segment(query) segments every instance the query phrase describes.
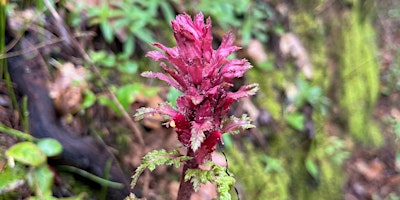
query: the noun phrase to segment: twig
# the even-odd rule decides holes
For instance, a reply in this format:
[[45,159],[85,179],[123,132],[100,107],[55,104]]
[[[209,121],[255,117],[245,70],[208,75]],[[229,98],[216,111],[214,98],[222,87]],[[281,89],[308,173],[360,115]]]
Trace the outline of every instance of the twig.
[[[46,42],[42,42],[30,48],[22,50],[10,52],[5,54],[0,54],[0,59],[15,57],[21,55],[26,54],[30,52],[35,51],[41,48],[51,45],[59,43],[65,41],[65,38],[56,38]],[[81,34],[73,36],[74,37],[84,37],[92,35],[93,34],[88,33],[86,34]]]
[[34,15],[30,18],[29,19],[25,19],[23,27],[19,30],[15,38],[6,46],[5,52],[7,52],[11,50],[20,40],[24,35],[25,32],[31,24],[47,10],[45,7],[44,9],[36,11]]
[[97,176],[86,171],[72,166],[62,165],[60,166],[58,166],[57,169],[72,172],[80,175],[83,177],[93,181],[103,186],[105,186],[113,188],[123,188],[123,184],[116,182],[110,181]]
[[71,38],[71,33],[66,25],[62,19],[49,2],[49,0],[44,0],[44,1],[49,9],[50,10],[54,10],[54,12],[51,12],[53,16],[57,21],[58,24],[60,24],[59,28],[61,28],[60,32],[64,32],[67,33],[67,36],[71,42],[73,46],[75,46],[86,62],[88,62],[91,69],[96,75],[99,79],[102,84],[110,95],[112,100],[116,105],[123,115],[123,117],[128,124],[128,125],[134,132],[138,140],[140,145],[144,146],[145,144],[142,135],[141,131],[138,126],[132,119],[123,107],[115,95],[110,89],[107,85],[106,81],[102,76],[100,72],[91,59],[82,46],[77,40],[76,38],[72,37]]
[[29,141],[33,141],[38,140],[32,136],[28,134],[15,129],[13,129],[4,125],[1,122],[0,124],[0,132],[2,132],[6,133],[10,135],[12,135],[20,139],[26,140]]

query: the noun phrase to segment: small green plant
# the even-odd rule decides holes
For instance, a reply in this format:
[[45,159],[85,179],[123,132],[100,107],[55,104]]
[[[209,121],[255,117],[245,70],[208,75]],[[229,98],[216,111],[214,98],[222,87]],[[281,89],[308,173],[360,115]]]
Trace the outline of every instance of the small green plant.
[[276,16],[275,12],[266,2],[255,2],[247,0],[234,0],[230,1],[218,0],[206,0],[202,1],[188,1],[186,7],[197,12],[204,11],[204,13],[209,15],[216,19],[216,21],[223,30],[228,30],[233,27],[238,30],[238,33],[241,38],[242,45],[247,46],[250,40],[254,38],[262,42],[266,42],[268,40],[268,36],[267,32],[270,31],[280,33],[282,28],[276,24],[271,24],[265,23],[268,21],[272,22]]
[[95,6],[87,7],[88,15],[91,25],[99,25],[102,33],[106,41],[110,43],[114,40],[115,36],[119,31],[123,31],[127,33],[125,38],[122,37],[126,54],[129,54],[133,52],[136,38],[146,43],[150,43],[155,40],[150,27],[156,25],[160,22],[157,21],[158,9],[161,9],[165,17],[164,18],[168,20],[173,18],[173,9],[166,1],[158,0],[141,1],[139,0],[125,0],[109,3],[104,0],[100,6]]
[[[141,94],[145,96],[155,96],[159,90],[158,88],[154,87],[146,86],[142,84],[138,83],[134,83],[132,84],[128,84],[121,86],[118,87],[114,86],[111,87],[111,90],[115,93],[116,97],[121,104],[125,110],[127,110],[131,104],[135,101],[137,96]],[[95,97],[101,105],[106,106],[116,113],[116,114],[120,115],[122,114],[115,103],[109,96],[105,95],[98,95]]]
[[[57,199],[52,196],[52,188],[54,177],[54,173],[47,164],[47,158],[59,155],[62,151],[62,145],[56,140],[49,138],[38,139],[34,138],[28,134],[12,129],[0,124],[0,131],[5,132],[18,137],[27,141],[20,142],[10,147],[5,153],[8,163],[0,174],[0,195],[10,192],[27,182],[30,188],[36,195],[29,198],[31,199]],[[77,197],[73,199],[81,199],[81,197]]]
[[291,106],[296,110],[286,114],[285,117],[286,121],[290,126],[296,130],[300,131],[304,130],[304,124],[305,116],[297,110],[299,109],[307,104],[311,105],[312,107],[316,109],[324,115],[326,115],[328,106],[330,102],[328,98],[323,95],[322,89],[318,86],[313,86],[303,78],[298,77],[295,88],[293,94],[288,95],[291,103],[289,106],[290,108]]

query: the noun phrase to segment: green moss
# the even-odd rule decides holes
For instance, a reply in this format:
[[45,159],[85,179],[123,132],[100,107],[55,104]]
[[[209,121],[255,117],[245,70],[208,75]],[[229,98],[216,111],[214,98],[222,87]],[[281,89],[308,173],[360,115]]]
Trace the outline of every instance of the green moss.
[[258,69],[252,69],[247,73],[247,77],[250,83],[255,82],[259,84],[260,88],[257,94],[257,103],[267,110],[271,114],[274,119],[279,119],[282,114],[282,104],[280,101],[280,96],[278,88],[280,89],[283,88],[284,74],[280,71],[276,70],[272,70],[267,72],[263,72]]
[[341,93],[339,103],[348,126],[348,131],[356,140],[368,145],[376,146],[380,146],[383,141],[381,134],[372,120],[372,112],[374,108],[379,90],[379,70],[376,58],[377,50],[376,44],[374,40],[375,33],[370,21],[366,19],[361,20],[357,2],[350,14],[344,17],[345,22],[341,29],[341,41],[343,48],[339,54],[340,64],[340,68],[339,72],[341,79]]
[[268,157],[262,152],[256,150],[249,144],[245,144],[245,152],[240,152],[235,147],[228,150],[228,154],[230,170],[234,173],[237,181],[237,188],[243,188],[245,199],[290,199],[288,190],[289,176],[281,166],[281,160]]

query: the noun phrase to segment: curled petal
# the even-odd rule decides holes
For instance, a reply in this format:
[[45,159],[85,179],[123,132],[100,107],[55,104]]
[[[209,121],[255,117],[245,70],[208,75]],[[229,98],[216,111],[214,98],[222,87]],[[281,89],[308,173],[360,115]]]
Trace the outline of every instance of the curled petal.
[[230,60],[227,64],[223,66],[220,72],[220,74],[222,74],[225,79],[229,80],[229,82],[234,78],[238,78],[243,76],[246,71],[252,67],[249,62],[245,59],[241,59],[243,60]]
[[231,54],[232,53],[241,49],[242,48],[233,45],[234,38],[233,37],[233,33],[231,32],[227,32],[229,33],[225,34],[222,40],[221,44],[218,49],[217,48],[216,54],[218,58],[225,58]]
[[190,143],[191,135],[190,131],[191,125],[189,121],[187,120],[183,114],[179,113],[173,117],[171,123],[175,124],[174,125],[174,127],[178,135],[178,140],[186,147],[190,147]]
[[159,43],[155,43],[152,45],[160,49],[165,52],[166,56],[161,53],[162,52],[156,53],[158,51],[152,51],[146,54],[147,57],[151,57],[154,61],[162,60],[170,62],[178,71],[178,72],[182,74],[182,75],[187,74],[186,65],[184,61],[182,59],[180,55],[177,47],[169,48]]
[[211,31],[211,19],[209,16],[207,19],[206,25],[204,28],[204,35],[202,47],[203,53],[203,57],[208,64],[211,60],[213,52],[212,45],[212,41],[213,39]]
[[181,86],[175,81],[168,76],[162,73],[158,72],[152,72],[149,71],[141,73],[141,76],[149,78],[157,78],[168,83],[169,84],[182,92],[183,90],[182,86]]
[[164,63],[160,63],[161,68],[171,76],[183,89],[186,89],[187,88],[189,83],[187,83],[185,79],[179,74],[174,70],[170,68],[168,68],[168,66]]
[[212,109],[210,101],[207,101],[204,103],[197,109],[195,118],[195,122],[199,123],[203,123],[205,121],[209,120],[213,115]]
[[195,85],[199,85],[201,84],[203,79],[202,74],[203,68],[202,70],[201,64],[199,59],[195,59],[193,65],[188,67],[188,71],[190,76],[191,76],[192,81]]
[[259,87],[260,86],[256,83],[248,85],[246,85],[241,87],[238,91],[234,92],[228,92],[228,97],[234,99],[232,100],[237,100],[241,98],[246,97],[253,95],[258,91]]
[[234,116],[232,116],[229,118],[224,120],[222,124],[222,129],[220,130],[224,133],[236,134],[239,133],[240,130],[251,129],[249,128],[254,128],[255,126],[251,124],[251,120],[248,116],[244,114],[241,118],[238,118]]
[[175,48],[169,48],[159,43],[155,43],[152,45],[164,51],[168,57],[174,57],[172,58],[179,57],[179,53],[177,49],[178,48],[173,47]]
[[199,164],[203,164],[206,160],[210,159],[210,156],[212,152],[216,150],[216,146],[218,142],[220,142],[222,138],[221,132],[217,130],[215,130],[210,133],[201,145],[199,149],[195,152],[195,158],[197,163]]
[[192,100],[188,97],[189,96],[183,95],[179,97],[178,96],[176,103],[178,110],[179,110],[187,116],[191,115],[194,111],[193,109],[195,106],[192,102]]
[[177,115],[181,115],[180,112],[179,112],[166,103],[162,103],[156,108],[143,107],[136,110],[136,114],[134,115],[135,119],[136,120],[140,120],[144,118],[146,116],[157,114],[170,117],[172,119],[174,119]]
[[156,61],[162,60],[166,60],[168,58],[165,55],[158,51],[151,51],[147,53],[146,56],[147,57],[149,57]]
[[204,99],[205,98],[204,95],[200,94],[198,90],[197,92],[197,89],[193,87],[191,87],[186,91],[185,96],[190,99],[194,106],[195,105],[199,105]]

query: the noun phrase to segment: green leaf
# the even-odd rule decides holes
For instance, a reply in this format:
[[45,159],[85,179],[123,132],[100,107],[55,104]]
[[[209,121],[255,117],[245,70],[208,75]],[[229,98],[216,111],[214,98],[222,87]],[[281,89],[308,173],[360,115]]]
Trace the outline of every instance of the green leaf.
[[287,115],[286,114],[286,119],[287,123],[295,129],[299,131],[305,130],[304,129],[304,115],[303,115],[299,113],[291,113]]
[[25,183],[26,170],[25,172],[24,167],[24,166],[19,165],[13,166],[15,167],[10,167],[6,165],[1,171],[0,176],[0,195],[9,192],[13,191],[17,189]]
[[41,151],[37,145],[31,142],[21,142],[14,145],[6,151],[6,155],[24,164],[26,164],[34,166],[38,166],[46,162],[46,155]]
[[223,134],[222,137],[224,144],[225,147],[229,148],[233,147],[233,142],[230,134]]
[[43,138],[45,139],[40,139],[38,143],[37,144],[41,151],[46,154],[46,156],[50,157],[53,156],[59,155],[62,151],[63,150],[62,146],[57,140],[50,138]]
[[47,199],[52,196],[52,191],[51,189],[53,184],[54,174],[51,170],[50,170],[48,165],[43,165],[36,168],[35,169],[28,177],[28,181],[29,185],[35,189],[35,192],[37,196],[42,196],[46,198]]
[[111,43],[114,39],[114,35],[113,30],[109,22],[108,21],[104,21],[100,24],[100,28],[104,37],[104,39],[107,41],[105,42]]
[[231,199],[230,192],[231,188],[235,185],[235,180],[233,176],[227,173],[227,169],[225,167],[214,165],[216,164],[212,162],[208,162],[204,165],[211,168],[209,169],[211,170],[193,169],[188,169],[185,175],[184,180],[187,181],[191,181],[196,192],[199,189],[201,184],[204,184],[208,182],[213,182],[215,181],[217,185],[217,191],[219,195],[219,198],[222,199],[226,200]]
[[118,70],[124,73],[130,74],[134,74],[137,73],[139,67],[137,63],[133,61],[128,60],[128,61],[121,63],[123,64],[118,65]]
[[89,53],[91,60],[95,63],[100,63],[107,55],[105,51],[89,51]]
[[122,114],[121,112],[116,105],[109,97],[105,96],[98,96],[98,101],[100,105],[105,106],[106,106],[113,111],[118,115],[121,116]]
[[140,175],[141,175],[146,168],[147,168],[151,171],[152,171],[157,167],[155,166],[164,165],[172,165],[176,167],[176,168],[180,166],[180,163],[188,160],[192,159],[191,157],[187,156],[182,156],[179,152],[178,150],[167,151],[163,149],[161,150],[155,150],[148,153],[142,158],[142,164],[135,170],[135,174],[132,177],[131,187],[134,188]]
[[90,107],[94,104],[96,100],[96,96],[91,90],[88,89],[84,90],[84,92],[85,95],[82,103],[82,108],[85,109]]
[[136,84],[129,84],[121,87],[116,91],[116,96],[119,101],[125,110],[126,109],[127,109],[136,98],[137,94],[140,93],[140,89],[142,89]]
[[123,46],[123,54],[128,57],[132,55],[134,51],[135,47],[135,43],[134,38],[133,36],[127,36],[126,40]]
[[115,55],[111,54],[107,54],[99,63],[101,65],[105,67],[115,67],[116,65],[116,59]]
[[169,103],[174,107],[176,107],[176,101],[178,97],[182,94],[179,90],[171,86],[170,85],[169,90],[166,96]]
[[311,175],[313,178],[318,179],[319,177],[319,169],[315,162],[312,159],[308,158],[307,157],[305,164],[305,166],[307,170]]

